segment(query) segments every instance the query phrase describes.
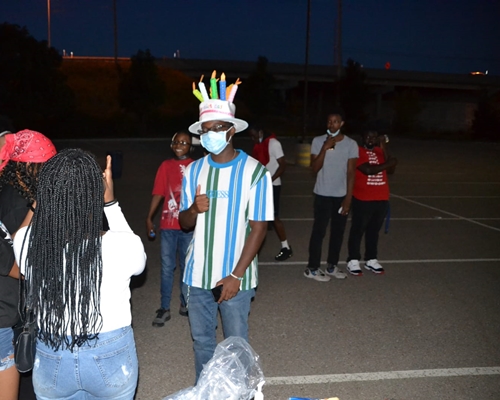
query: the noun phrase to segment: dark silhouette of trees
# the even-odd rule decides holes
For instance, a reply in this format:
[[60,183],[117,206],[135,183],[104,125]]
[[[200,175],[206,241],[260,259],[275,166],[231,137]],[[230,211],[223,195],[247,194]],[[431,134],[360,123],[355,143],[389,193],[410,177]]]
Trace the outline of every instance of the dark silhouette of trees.
[[243,83],[241,88],[242,96],[246,104],[253,113],[259,116],[264,116],[270,112],[275,105],[275,91],[274,93],[275,78],[268,71],[268,61],[266,57],[260,56],[259,57],[254,70]]
[[500,96],[490,96],[486,93],[483,93],[479,101],[474,115],[474,119],[472,125],[472,133],[474,139],[497,140],[500,140]]
[[137,54],[131,57],[131,65],[129,70],[123,74],[119,89],[119,98],[120,106],[127,112],[137,115],[144,131],[150,118],[165,102],[167,93],[165,83],[160,77],[157,66],[154,59],[149,50],[144,51],[139,50]]
[[27,29],[12,24],[4,23],[0,25],[0,109],[13,120],[15,126],[21,129],[26,127],[42,130],[53,127],[67,118],[72,114],[74,107],[74,100],[73,93],[66,84],[66,78],[59,68],[62,62],[62,58],[54,48],[47,48],[47,41],[38,41],[30,35]]
[[363,122],[367,120],[367,115],[365,111],[365,107],[369,100],[369,94],[366,82],[366,74],[363,70],[362,65],[352,59],[348,59],[344,73],[339,83],[340,91],[340,104],[344,111],[346,120],[349,121]]
[[418,117],[423,108],[420,101],[418,93],[416,90],[404,90],[404,91],[396,93],[392,106],[394,110],[394,116],[392,124],[392,131],[396,134],[402,135],[415,133],[418,127]]

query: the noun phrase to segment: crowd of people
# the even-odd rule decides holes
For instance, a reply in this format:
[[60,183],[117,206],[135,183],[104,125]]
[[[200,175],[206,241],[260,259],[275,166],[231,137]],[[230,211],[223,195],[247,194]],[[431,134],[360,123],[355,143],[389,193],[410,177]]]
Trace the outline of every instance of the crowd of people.
[[[66,149],[57,153],[53,143],[41,133],[27,130],[12,133],[11,127],[0,127],[0,383],[3,399],[12,400],[18,397],[19,377],[14,360],[14,326],[21,324],[27,308],[33,313],[37,322],[36,359],[33,370],[33,386],[38,399],[85,398],[133,399],[138,380],[138,361],[131,320],[129,279],[145,270],[146,256],[142,242],[129,226],[114,193],[110,155],[103,171],[93,155],[79,149]],[[283,262],[294,254],[279,216],[281,178],[287,166],[280,141],[261,125],[251,125],[236,117],[234,102],[213,98],[200,101],[199,119],[186,130],[175,132],[170,145],[172,155],[158,167],[145,224],[147,237],[153,241],[159,233],[161,251],[160,304],[151,325],[161,328],[171,317],[171,300],[176,267],[180,270],[179,314],[188,318],[193,342],[196,381],[216,349],[217,316],[220,312],[224,337],[236,336],[248,340],[248,315],[258,282],[258,252],[271,224],[282,244],[274,260]],[[394,170],[398,161],[389,154],[386,137],[367,129],[360,145],[342,133],[343,115],[338,109],[328,116],[326,134],[314,138],[311,148],[311,166],[316,175],[313,225],[309,243],[309,259],[304,277],[323,282],[348,276],[337,266],[348,215],[353,215],[348,244],[347,273],[360,276],[361,242],[365,235],[364,267],[377,275],[385,272],[377,259],[378,235],[388,210],[389,192],[386,175]],[[251,156],[233,146],[233,135],[246,129],[254,144]],[[326,270],[320,270],[322,244],[329,223],[330,232]],[[205,154],[201,157],[195,155],[194,138],[199,138]],[[161,208],[158,231],[153,221]]]

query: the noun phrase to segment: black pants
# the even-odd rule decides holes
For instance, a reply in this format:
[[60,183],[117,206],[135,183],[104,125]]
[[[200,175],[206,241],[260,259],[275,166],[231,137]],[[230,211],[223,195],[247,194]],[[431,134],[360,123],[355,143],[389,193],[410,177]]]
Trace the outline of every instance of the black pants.
[[309,256],[308,269],[315,270],[320,267],[321,260],[322,244],[326,231],[327,227],[330,221],[330,235],[327,260],[328,264],[337,265],[339,260],[339,256],[342,244],[345,227],[347,220],[347,216],[340,215],[338,212],[344,197],[330,197],[315,195],[314,204],[314,221],[309,246]]
[[377,259],[377,250],[378,246],[379,232],[382,226],[388,210],[389,201],[362,201],[353,197],[351,207],[352,222],[348,242],[348,262],[353,259],[356,260],[361,260],[361,253],[360,248],[363,235],[365,236],[365,253],[364,260]]

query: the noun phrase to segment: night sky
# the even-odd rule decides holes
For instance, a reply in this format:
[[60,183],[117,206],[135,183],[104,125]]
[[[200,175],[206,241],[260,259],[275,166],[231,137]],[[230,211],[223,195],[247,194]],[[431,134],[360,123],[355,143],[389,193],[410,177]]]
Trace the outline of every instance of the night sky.
[[[171,57],[178,48],[181,58],[245,60],[256,61],[259,56],[265,56],[271,62],[304,63],[305,52],[307,0],[175,0],[117,0],[119,57],[129,57],[139,50],[150,49],[154,57]],[[500,75],[500,0],[343,0],[343,62],[351,58],[370,68],[383,68],[388,61],[393,69],[467,74],[472,71],[489,71],[489,74]],[[114,56],[113,19],[113,0],[51,0],[51,43],[61,54],[63,49],[78,56]],[[312,0],[310,46],[310,64],[330,65],[334,64],[334,44],[337,16],[337,0]],[[1,0],[0,21],[24,25],[37,40],[47,40],[47,0]]]

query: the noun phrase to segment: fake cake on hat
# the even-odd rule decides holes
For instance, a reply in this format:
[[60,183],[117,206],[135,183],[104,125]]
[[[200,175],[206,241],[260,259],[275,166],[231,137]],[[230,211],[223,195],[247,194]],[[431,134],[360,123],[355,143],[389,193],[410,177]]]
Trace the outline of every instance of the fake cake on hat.
[[203,82],[203,74],[198,84],[199,90],[195,88],[195,84],[193,81],[193,94],[200,100],[199,111],[199,121],[193,124],[188,128],[191,133],[198,134],[198,130],[201,129],[201,124],[205,122],[217,120],[230,122],[234,125],[236,133],[242,131],[248,127],[248,123],[242,119],[235,118],[235,114],[236,108],[233,102],[238,86],[241,82],[238,77],[235,83],[226,87],[225,73],[222,73],[219,82],[219,89],[217,86],[216,71],[213,71],[210,81],[210,98]]

